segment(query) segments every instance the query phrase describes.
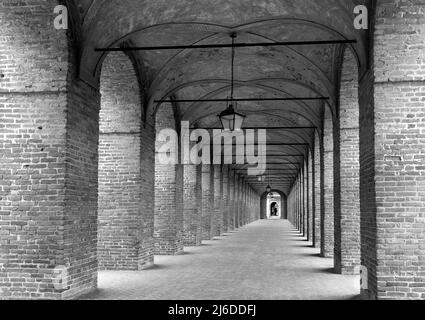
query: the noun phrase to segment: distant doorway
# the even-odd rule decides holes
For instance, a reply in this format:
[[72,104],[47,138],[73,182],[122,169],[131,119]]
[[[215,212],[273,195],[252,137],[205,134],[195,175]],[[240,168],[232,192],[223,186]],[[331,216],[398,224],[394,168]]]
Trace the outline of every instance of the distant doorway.
[[272,191],[267,197],[267,209],[268,207],[267,214],[267,219],[281,219],[281,196],[277,193],[273,193]]

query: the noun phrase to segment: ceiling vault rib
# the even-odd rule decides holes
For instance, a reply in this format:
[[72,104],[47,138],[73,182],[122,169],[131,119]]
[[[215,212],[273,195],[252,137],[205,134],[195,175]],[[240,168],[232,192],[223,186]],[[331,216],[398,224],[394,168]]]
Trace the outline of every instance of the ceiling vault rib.
[[[119,47],[99,48],[95,48],[95,52],[133,51],[147,51],[170,50],[199,49],[228,48],[232,48],[233,44],[205,44],[203,45],[188,45],[166,46],[137,47]],[[237,43],[233,46],[237,48],[246,47],[260,47],[283,46],[311,45],[318,45],[341,44],[354,44],[358,41],[353,39],[343,40],[334,40],[322,40],[300,41],[269,42],[249,43]]]
[[[243,102],[266,101],[307,101],[324,100],[328,100],[331,98],[327,97],[292,97],[288,98],[236,98],[232,101]],[[179,99],[181,100],[175,99],[177,100],[154,100],[155,103],[167,103],[176,102],[183,103],[206,102],[227,102],[230,100],[228,99]]]
[[[268,130],[300,130],[313,129],[317,129],[317,127],[310,126],[308,127],[288,127],[284,126],[286,127],[245,127],[240,130],[263,130],[261,129]],[[200,127],[198,128],[190,128],[190,130],[196,130],[200,129],[209,130],[222,130],[222,128],[220,127]]]

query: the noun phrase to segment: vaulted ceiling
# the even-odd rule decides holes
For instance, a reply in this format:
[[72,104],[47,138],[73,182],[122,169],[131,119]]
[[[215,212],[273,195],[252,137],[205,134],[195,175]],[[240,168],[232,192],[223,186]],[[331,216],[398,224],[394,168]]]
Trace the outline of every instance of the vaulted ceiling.
[[[124,44],[134,46],[161,46],[230,43],[229,33],[237,32],[236,42],[254,43],[268,42],[323,40],[357,40],[356,44],[348,45],[358,60],[360,72],[365,72],[368,32],[354,29],[354,7],[359,4],[368,5],[368,1],[351,0],[129,0],[75,0],[72,4],[75,21],[78,25],[81,50],[80,77],[97,87],[103,59],[107,53],[95,52],[95,48],[119,47]],[[329,97],[330,101],[294,101],[240,102],[237,110],[248,115],[245,127],[313,127],[313,129],[294,129],[268,130],[268,141],[272,144],[281,143],[312,144],[314,135],[321,131],[324,107],[335,110],[337,96],[336,92],[342,53],[345,45],[328,44],[324,45],[259,47],[236,48],[235,76],[236,80],[235,98]],[[173,97],[180,99],[225,98],[229,96],[231,52],[229,48],[140,51],[131,52],[140,63],[146,97],[149,102],[148,112],[152,115],[159,106],[153,101]],[[217,115],[226,106],[222,103],[212,102],[179,103],[180,114],[195,127],[219,127]],[[268,147],[269,155],[307,154],[309,145],[278,145]],[[277,182],[272,186],[287,193],[295,175],[276,171],[272,178]],[[293,162],[285,165],[268,165],[274,169],[299,167],[302,157],[270,157],[269,162]],[[260,193],[266,185],[256,184]]]

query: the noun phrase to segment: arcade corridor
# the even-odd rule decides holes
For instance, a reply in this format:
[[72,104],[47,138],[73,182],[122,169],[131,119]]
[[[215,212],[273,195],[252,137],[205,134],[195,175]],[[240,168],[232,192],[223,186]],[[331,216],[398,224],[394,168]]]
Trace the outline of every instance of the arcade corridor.
[[319,258],[319,250],[311,247],[310,243],[286,220],[261,220],[248,225],[238,230],[205,242],[203,246],[185,248],[185,254],[174,256],[163,256],[155,257],[156,263],[153,269],[142,271],[103,271],[99,273],[99,290],[81,299],[113,299],[184,300],[273,300],[330,299],[334,300],[349,299],[359,299],[359,275],[336,275],[332,269],[332,259]]
[[[425,299],[425,1],[406,0],[0,0],[0,299],[34,299],[69,300],[84,297],[100,298],[327,299],[353,299],[359,294],[363,300]],[[279,208],[270,221],[270,200]]]

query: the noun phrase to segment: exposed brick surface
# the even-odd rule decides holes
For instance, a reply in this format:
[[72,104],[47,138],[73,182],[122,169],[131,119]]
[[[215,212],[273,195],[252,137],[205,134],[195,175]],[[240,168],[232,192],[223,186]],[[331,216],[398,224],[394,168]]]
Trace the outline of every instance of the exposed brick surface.
[[222,182],[223,178],[222,165],[214,165],[214,210],[212,222],[212,236],[218,236],[222,234],[223,228],[223,184]]
[[[140,98],[140,90],[136,74],[130,59],[121,53],[112,53],[104,60],[100,82],[101,101],[99,151],[99,184],[98,217],[99,221],[98,234],[98,256],[100,269],[115,270],[139,270],[153,265],[152,228],[150,224],[150,218],[153,214],[153,183],[154,175],[152,162],[154,158],[154,131],[151,122],[142,128],[142,104]],[[142,170],[142,157],[145,165]]]
[[309,211],[308,224],[309,228],[308,229],[308,237],[309,241],[313,241],[314,235],[313,237],[314,227],[314,190],[313,163],[312,151],[309,151],[308,156],[308,171],[307,169],[308,175],[308,181],[307,179],[308,187],[307,197],[308,201],[308,213]]
[[[155,253],[161,255],[172,255],[180,253],[183,249],[183,165],[179,164],[161,164],[158,160],[160,155],[163,158],[164,154],[159,152],[160,148],[165,142],[160,142],[157,138],[156,145],[155,184],[155,210],[154,229]],[[172,105],[168,103],[161,106],[156,115],[156,132],[157,136],[164,129],[176,129],[176,124]],[[166,152],[164,153],[170,155],[170,154]]]
[[229,195],[230,191],[229,186],[229,167],[225,165],[223,166],[222,181],[222,190],[223,198],[222,196],[223,210],[223,214],[222,212],[223,218],[222,223],[223,229],[222,227],[222,232],[228,232],[229,230],[229,214],[231,209],[230,206]]
[[314,140],[314,220],[313,243],[314,247],[321,247],[321,212],[322,204],[321,206],[322,196],[322,175],[321,154],[322,156],[321,147],[321,140],[317,133]]
[[195,165],[184,165],[184,201],[183,205],[184,209],[183,213],[184,225],[184,246],[197,246],[201,244],[202,238],[201,220],[202,218],[202,167]]
[[[0,42],[0,73],[4,75],[0,80],[0,233],[0,297],[5,298],[39,298],[50,299],[71,298],[94,289],[96,284],[97,174],[97,150],[99,93],[75,79],[74,56],[65,32],[58,32],[52,27],[53,16],[51,8],[57,1],[2,1],[0,15],[2,23]],[[54,281],[60,278],[54,269],[62,265],[68,276],[64,288],[55,288]]]
[[423,140],[424,126],[423,115],[424,111],[423,98],[424,94],[423,41],[424,20],[423,16],[424,4],[417,1],[390,2],[377,1],[374,37],[374,47],[371,53],[372,67],[360,81],[360,156],[361,170],[360,174],[361,232],[361,255],[362,263],[368,270],[368,282],[369,290],[363,292],[366,297],[376,299],[425,299],[424,262],[425,227],[424,222],[424,170],[423,166],[424,154]]
[[209,165],[202,165],[202,215],[201,224],[202,236],[202,240],[208,240],[212,238],[211,230],[211,223],[214,209],[213,205],[213,201],[214,189],[212,186],[213,178],[213,167]]
[[324,119],[323,142],[322,182],[322,188],[323,192],[322,196],[321,229],[321,240],[322,238],[321,247],[321,255],[324,257],[333,257],[334,249],[334,196],[333,183],[334,185],[333,177],[334,173],[333,172],[333,121],[332,116],[328,108],[326,108]]
[[[276,17],[298,17],[300,21],[315,21],[324,29],[314,33],[314,25],[299,23],[296,27],[299,32],[292,32],[293,24],[284,25],[299,41],[322,37],[325,29],[338,31],[344,37],[358,39],[351,51],[329,46],[308,47],[269,54],[258,48],[240,56],[237,73],[241,80],[262,79],[257,88],[277,95],[280,85],[274,76],[284,74],[293,96],[330,95],[324,110],[310,101],[277,108],[270,102],[273,121],[266,121],[271,114],[258,110],[258,117],[248,116],[249,125],[316,125],[318,129],[268,134],[276,142],[310,142],[309,148],[275,144],[276,152],[303,151],[304,161],[294,177],[281,182],[293,186],[280,191],[282,218],[286,218],[326,257],[332,257],[336,273],[353,273],[359,264],[366,268],[368,289],[362,290],[363,296],[372,299],[425,299],[425,133],[424,2],[416,0],[393,1],[385,0],[370,1],[371,24],[368,31],[354,30],[348,17],[357,1],[347,1],[342,7],[337,0],[324,0],[313,5],[308,0],[288,7],[287,1],[269,1],[267,6],[246,0],[242,8],[235,0],[229,7],[217,5],[198,6],[187,3],[128,1],[116,2],[112,11],[106,2],[75,0],[78,11],[70,10],[70,30],[55,30],[53,8],[59,4],[74,5],[74,1],[44,0],[1,0],[0,7],[0,298],[71,299],[96,289],[98,269],[140,270],[152,266],[154,254],[174,255],[183,252],[183,245],[194,246],[266,216],[267,196],[247,182],[252,180],[224,165],[164,165],[158,163],[160,142],[155,144],[155,135],[165,128],[179,129],[180,118],[196,119],[195,126],[214,125],[217,107],[169,103],[152,103],[157,98],[194,98],[222,92],[213,87],[228,76],[228,65],[222,63],[225,50],[185,52],[167,57],[165,53],[140,53],[99,55],[93,47],[137,43],[195,43],[211,31],[218,37],[214,25],[245,25],[255,22],[243,36],[249,38],[256,34],[277,39],[281,27]],[[239,93],[250,88],[238,86]],[[186,21],[196,21],[196,29],[191,24]]]
[[358,272],[360,263],[360,211],[359,188],[359,114],[358,91],[357,63],[350,50],[346,49],[344,54],[341,72],[341,78],[339,104],[339,108],[334,128],[334,223],[334,234],[335,238],[334,247],[334,262],[336,273],[352,274]]
[[229,191],[229,210],[228,214],[229,218],[229,230],[231,231],[235,229],[235,175],[233,170],[230,170],[229,173],[229,187],[228,185]]

